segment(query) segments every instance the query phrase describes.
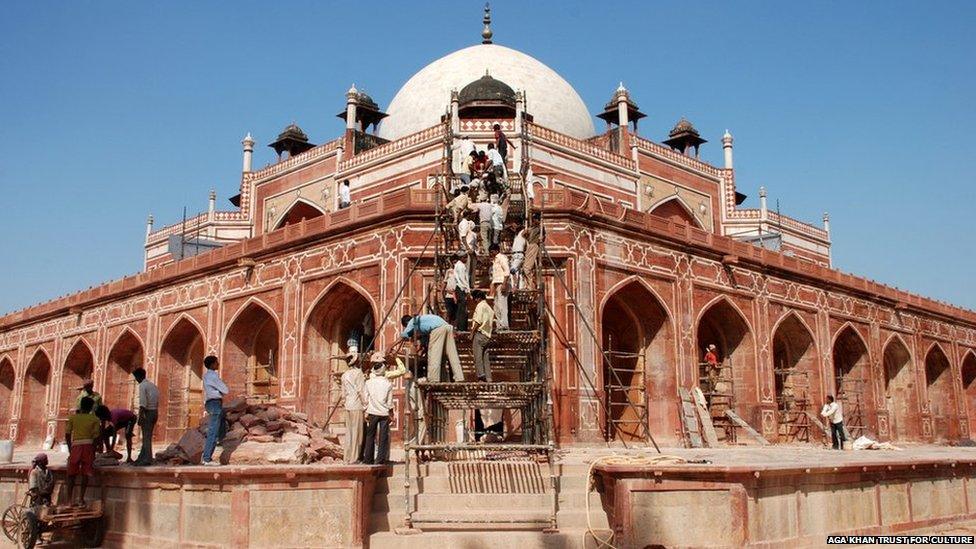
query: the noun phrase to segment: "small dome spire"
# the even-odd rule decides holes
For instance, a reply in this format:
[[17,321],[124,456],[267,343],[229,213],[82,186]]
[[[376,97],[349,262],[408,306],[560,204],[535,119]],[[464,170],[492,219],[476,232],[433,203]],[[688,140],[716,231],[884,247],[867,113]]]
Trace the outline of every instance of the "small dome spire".
[[483,44],[492,44],[493,33],[490,26],[491,24],[491,20],[490,5],[486,2],[484,10],[484,14],[483,21],[484,26],[481,35],[483,40],[482,41]]
[[617,89],[615,90],[618,92],[626,92],[627,90],[624,86],[621,80],[620,82]]
[[347,92],[347,94],[354,94],[358,93],[358,91],[354,83],[353,83]]
[[242,144],[246,146],[248,145],[252,145],[253,146],[255,142],[249,131],[242,140]]

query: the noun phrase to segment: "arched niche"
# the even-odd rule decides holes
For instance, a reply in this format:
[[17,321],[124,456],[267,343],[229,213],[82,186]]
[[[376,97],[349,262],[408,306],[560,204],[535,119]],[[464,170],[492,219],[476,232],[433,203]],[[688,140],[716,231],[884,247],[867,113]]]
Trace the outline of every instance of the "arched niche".
[[268,309],[256,302],[251,302],[244,307],[231,323],[226,333],[221,363],[222,377],[233,395],[245,395],[250,402],[261,403],[275,403],[280,393],[278,377],[279,349],[279,328],[276,320]]
[[157,382],[160,392],[159,424],[162,428],[156,427],[161,439],[170,441],[177,440],[187,428],[198,426],[203,416],[203,397],[202,380],[205,346],[203,333],[197,325],[186,317],[181,317],[165,335],[160,349]]
[[46,408],[48,389],[52,368],[51,362],[47,354],[43,350],[38,350],[31,359],[25,371],[21,409],[19,417],[18,442],[27,445],[38,445],[45,439],[47,418]]
[[128,408],[132,409],[136,402],[136,384],[132,374],[135,369],[144,366],[144,350],[141,342],[131,330],[126,330],[118,337],[109,353],[105,375],[105,382],[103,394],[103,401],[109,408]]
[[927,393],[933,425],[933,436],[939,441],[954,439],[958,432],[955,423],[957,417],[950,363],[945,353],[937,343],[931,347],[925,358],[925,374]]
[[856,438],[873,430],[872,413],[875,408],[871,381],[870,360],[867,345],[853,326],[847,325],[839,333],[835,339],[832,352],[835,381],[834,387],[835,397],[842,405],[845,426],[852,437]]
[[822,431],[818,431],[812,424],[808,414],[814,414],[818,418],[819,406],[823,399],[820,374],[817,359],[817,350],[813,334],[795,313],[790,313],[776,327],[773,337],[773,356],[775,397],[778,411],[779,442],[809,442],[822,439]]
[[664,201],[653,207],[649,212],[652,215],[666,218],[672,221],[685,224],[699,228],[703,228],[698,220],[688,207],[680,200],[676,198],[672,198]]
[[890,436],[896,440],[912,440],[918,437],[920,433],[914,371],[911,355],[907,347],[899,337],[893,337],[885,346],[883,355],[885,408],[888,412]]
[[966,407],[968,414],[970,426],[969,430],[971,438],[975,432],[972,426],[976,425],[976,353],[969,351],[965,355],[961,367],[961,375]]
[[84,381],[92,377],[94,370],[94,359],[91,348],[80,338],[73,346],[67,355],[63,365],[60,392],[58,416],[59,420],[64,420],[76,410],[77,398]]
[[[671,320],[666,310],[657,297],[641,283],[634,280],[613,291],[603,305],[600,319],[602,346],[605,353],[601,375],[604,402],[603,427],[606,438],[616,440],[637,440],[643,438],[646,428],[657,439],[673,439],[675,430],[679,428],[676,405],[677,388],[674,364],[674,344]],[[646,410],[646,426],[641,426],[644,411]]]
[[0,437],[7,438],[7,428],[12,415],[13,399],[16,379],[15,370],[12,362],[8,357],[3,357],[0,361]]
[[[734,431],[725,415],[726,410],[732,409],[755,428],[759,424],[756,412],[758,400],[755,364],[755,347],[752,333],[744,317],[727,299],[722,298],[711,304],[700,317],[697,330],[696,361],[709,409],[721,437],[724,433],[726,440],[733,441]],[[712,344],[716,346],[720,367],[717,379],[709,379],[709,372],[703,360],[706,348]]]
[[296,200],[281,218],[274,229],[279,229],[291,224],[293,224],[324,215],[323,211],[310,203],[303,200]]
[[303,334],[302,351],[302,384],[306,411],[311,419],[323,422],[329,420],[332,424],[342,420],[341,414],[328,415],[340,397],[337,378],[346,368],[346,362],[340,358],[349,351],[348,341],[351,337],[356,340],[360,350],[367,350],[375,334],[375,318],[373,306],[365,293],[348,283],[340,281],[330,286],[311,309],[307,317]]

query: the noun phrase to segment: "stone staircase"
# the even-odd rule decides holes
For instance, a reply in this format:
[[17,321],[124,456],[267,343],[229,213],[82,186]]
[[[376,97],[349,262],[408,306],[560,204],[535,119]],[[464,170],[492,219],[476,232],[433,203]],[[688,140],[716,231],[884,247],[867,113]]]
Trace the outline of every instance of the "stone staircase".
[[[391,476],[378,480],[369,523],[369,548],[427,547],[476,549],[480,548],[515,547],[522,549],[547,548],[591,548],[597,546],[592,537],[587,535],[586,496],[587,466],[582,464],[556,465],[558,483],[557,532],[546,534],[552,501],[548,465],[525,461],[471,461],[411,463],[411,497],[417,506],[413,515],[414,527],[423,533],[411,535],[396,534],[395,530],[403,527],[406,510],[404,464],[395,465]],[[608,521],[599,492],[590,492],[592,526],[598,529],[608,529]],[[609,531],[598,530],[598,534],[605,537]]]

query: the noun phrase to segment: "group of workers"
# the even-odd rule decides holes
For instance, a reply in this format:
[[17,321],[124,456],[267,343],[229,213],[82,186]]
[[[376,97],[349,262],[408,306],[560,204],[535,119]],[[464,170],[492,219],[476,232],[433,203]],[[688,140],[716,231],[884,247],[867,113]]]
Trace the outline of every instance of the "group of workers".
[[[137,385],[138,412],[134,412],[128,408],[110,408],[102,403],[102,396],[94,390],[94,382],[90,379],[84,381],[76,400],[74,412],[68,417],[65,430],[65,441],[69,452],[66,471],[66,496],[71,505],[84,506],[89,479],[94,476],[94,464],[97,454],[102,453],[120,459],[122,455],[115,452],[120,432],[124,434],[126,445],[126,463],[138,466],[147,466],[153,463],[153,433],[158,419],[159,389],[147,376],[144,368],[138,367],[131,373]],[[211,355],[204,359],[205,372],[203,376],[205,407],[208,414],[208,431],[202,461],[202,465],[220,465],[212,460],[215,447],[224,434],[226,425],[221,400],[230,391],[217,374],[218,359]],[[54,480],[48,469],[48,456],[43,452],[34,457],[29,475],[29,490],[32,506],[50,504]],[[137,424],[141,429],[141,449],[136,459],[132,460],[132,444]],[[80,475],[79,495],[74,499],[74,489]]]
[[[844,422],[842,405],[831,395],[827,395],[820,415],[829,423],[833,450],[843,450],[847,437]],[[706,370],[706,374],[702,384],[707,399],[712,393],[718,389],[721,373],[721,362],[719,358],[719,352],[715,344],[710,344],[706,347],[703,359],[703,364]]]

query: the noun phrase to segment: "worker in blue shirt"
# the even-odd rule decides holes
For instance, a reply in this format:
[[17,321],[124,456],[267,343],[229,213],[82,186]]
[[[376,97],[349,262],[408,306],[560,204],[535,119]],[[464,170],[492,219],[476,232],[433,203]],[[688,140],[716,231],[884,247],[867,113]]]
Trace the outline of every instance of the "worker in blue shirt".
[[406,315],[401,318],[401,324],[404,329],[401,335],[403,339],[412,339],[416,336],[426,348],[427,354],[427,370],[429,380],[435,382],[441,381],[441,363],[445,351],[451,368],[453,381],[460,381],[464,380],[454,336],[454,327],[439,316],[430,314],[416,316]]

